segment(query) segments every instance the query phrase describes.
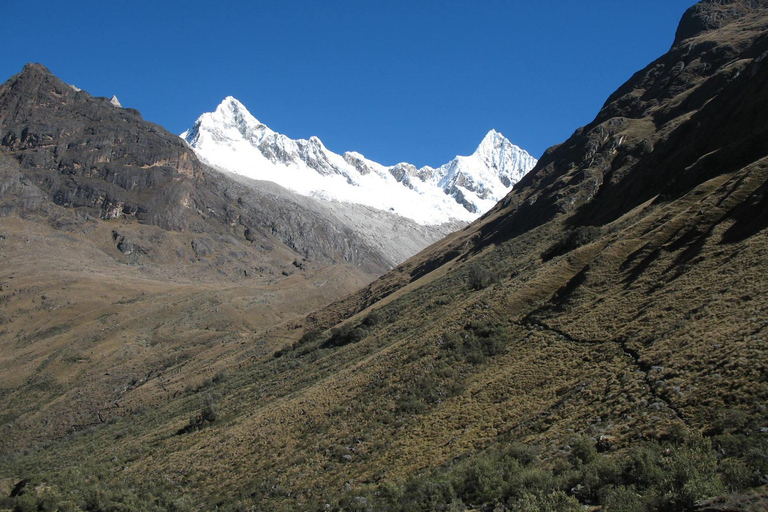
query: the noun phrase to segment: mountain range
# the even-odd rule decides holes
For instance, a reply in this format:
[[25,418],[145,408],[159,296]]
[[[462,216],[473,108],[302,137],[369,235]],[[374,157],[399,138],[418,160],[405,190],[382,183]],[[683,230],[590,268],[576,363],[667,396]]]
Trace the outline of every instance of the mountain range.
[[[533,168],[491,210],[387,271],[384,259],[350,231],[340,236],[326,215],[314,214],[310,230],[302,216],[336,206],[393,216],[367,205],[303,196],[278,185],[212,169],[179,138],[104,99],[76,91],[33,64],[0,88],[0,211],[2,218],[0,244],[0,454],[0,507],[16,510],[269,510],[756,511],[768,508],[768,351],[768,263],[768,2],[760,0],[703,0],[685,11],[670,50],[639,71],[608,98],[594,120],[545,152]],[[315,161],[339,162],[318,143],[274,137],[257,151],[234,125],[226,138],[281,168],[306,168],[299,147]],[[353,188],[371,174],[410,191],[383,165],[365,174],[341,165],[311,168],[311,172]]]
[[303,195],[334,201],[359,204],[394,213],[423,225],[438,225],[450,222],[470,222],[489,209],[536,164],[537,160],[492,129],[487,135],[471,156],[459,156],[436,169],[428,166],[417,168],[413,164],[403,163],[388,167],[367,159],[359,153],[349,151],[340,156],[328,150],[318,138],[294,140],[273,131],[253,117],[241,103],[232,97],[227,97],[215,111],[201,115],[192,127],[181,135],[204,161],[219,169],[254,179],[272,181]]

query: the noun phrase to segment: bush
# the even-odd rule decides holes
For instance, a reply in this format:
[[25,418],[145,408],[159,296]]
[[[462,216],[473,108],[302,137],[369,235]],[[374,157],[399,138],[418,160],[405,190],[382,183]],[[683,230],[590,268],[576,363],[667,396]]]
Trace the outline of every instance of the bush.
[[460,376],[454,368],[446,366],[434,370],[430,372],[407,379],[400,389],[397,404],[398,410],[406,414],[422,414],[428,410],[428,406],[437,404],[460,393],[463,389]]
[[581,512],[583,509],[580,503],[574,498],[569,496],[562,491],[554,491],[546,494],[540,493],[532,493],[526,491],[518,498],[511,503],[508,510],[516,512]]
[[202,408],[199,413],[191,415],[188,424],[177,432],[179,435],[204,428],[215,422],[218,418],[219,415],[217,406],[215,400],[209,394],[205,400]]
[[350,324],[346,324],[339,327],[334,327],[331,331],[331,337],[321,345],[322,348],[339,347],[352,343],[356,343],[362,340],[368,334],[366,329],[359,326],[353,326]]
[[644,512],[646,508],[644,500],[637,492],[633,486],[628,487],[622,486],[608,486],[603,489],[601,496],[600,503],[606,507],[610,512]]
[[372,327],[377,325],[384,321],[385,318],[381,311],[377,309],[372,311],[367,315],[363,321],[363,325],[367,327]]
[[475,457],[460,470],[456,476],[456,487],[462,499],[472,503],[487,503],[501,499],[507,485],[506,478],[507,468],[496,457]]
[[680,446],[670,456],[662,460],[666,475],[658,487],[660,497],[657,502],[662,510],[681,511],[692,509],[696,501],[703,498],[715,496],[724,493],[725,489],[718,477],[717,470],[718,464],[713,452],[705,446]]
[[33,494],[35,492],[28,492],[16,497],[13,507],[13,512],[37,512],[37,501]]
[[466,325],[463,333],[449,333],[444,336],[443,348],[451,352],[456,359],[462,359],[472,364],[478,364],[484,362],[486,358],[498,355],[505,351],[509,337],[508,332],[504,326],[483,321],[473,321]]
[[[631,447],[628,452],[597,455],[593,440],[585,435],[573,440],[571,456],[550,459],[545,465],[539,463],[537,450],[527,445],[514,444],[506,446],[496,444],[463,460],[425,474],[412,477],[403,484],[383,483],[372,497],[368,510],[465,510],[570,511],[583,510],[584,505],[599,505],[607,512],[637,512],[654,510],[675,511],[689,511],[702,499],[761,484],[759,479],[753,480],[756,474],[745,453],[762,452],[767,440],[758,436],[754,439],[744,439],[738,436],[718,436],[719,446],[738,447],[739,456],[734,457],[714,449],[709,439],[688,434],[684,436],[675,436],[675,442],[640,442]],[[352,489],[349,496],[359,496],[359,490]]]
[[533,446],[520,443],[514,443],[503,450],[503,457],[515,460],[525,466],[531,465],[539,460],[539,449]]
[[722,479],[727,488],[732,492],[759,485],[760,481],[759,477],[753,471],[738,460],[728,459],[721,463]]
[[375,509],[410,511],[422,511],[445,510],[449,509],[451,504],[457,500],[456,492],[450,482],[423,476],[416,476],[410,478],[401,486],[391,484],[382,488],[379,492],[379,505],[385,505],[381,507]]
[[548,493],[557,489],[561,486],[561,480],[555,478],[552,472],[547,469],[537,466],[529,466],[525,468],[511,473],[508,478],[507,496],[518,496],[525,492]]
[[589,501],[593,501],[597,499],[603,487],[621,483],[621,467],[615,458],[606,456],[598,456],[588,464],[582,467],[579,484],[576,486],[579,490],[578,497]]
[[211,380],[212,384],[216,384],[224,382],[229,379],[229,373],[227,369],[226,368],[218,371],[216,373],[212,378]]
[[580,436],[573,441],[571,445],[571,455],[574,465],[583,465],[588,464],[596,459],[597,453],[596,444],[594,440],[587,436]]
[[661,464],[661,447],[655,442],[653,443],[644,443],[632,449],[624,462],[623,480],[628,483],[637,485],[638,489],[643,490],[653,487],[662,481],[665,476]]
[[322,329],[313,329],[304,333],[298,342],[298,345],[302,345],[314,341],[318,339],[322,333]]
[[398,402],[398,410],[406,414],[410,414],[414,415],[423,414],[427,409],[427,405],[421,400],[417,397],[411,395],[402,397]]
[[749,418],[747,414],[742,411],[735,409],[731,409],[721,414],[713,423],[712,430],[717,433],[740,433],[748,426]]
[[470,289],[478,291],[485,288],[497,282],[498,282],[498,276],[490,271],[488,268],[477,263],[473,263],[467,267],[467,278]]

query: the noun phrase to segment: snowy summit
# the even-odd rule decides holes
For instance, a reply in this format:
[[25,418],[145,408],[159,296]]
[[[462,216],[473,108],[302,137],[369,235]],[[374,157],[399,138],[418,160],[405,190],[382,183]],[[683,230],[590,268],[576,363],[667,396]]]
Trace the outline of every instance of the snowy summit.
[[227,97],[214,112],[202,114],[190,129],[181,134],[201,159],[220,170],[245,176],[253,179],[270,181],[303,195],[329,200],[360,204],[395,213],[424,225],[434,225],[452,221],[472,221],[494,206],[536,163],[536,159],[494,130],[490,131],[471,156],[458,156],[448,163],[435,169],[427,166],[419,168],[405,162],[388,167],[367,159],[359,153],[349,152],[339,155],[328,150],[317,137],[295,140],[275,132],[260,122],[235,98]]

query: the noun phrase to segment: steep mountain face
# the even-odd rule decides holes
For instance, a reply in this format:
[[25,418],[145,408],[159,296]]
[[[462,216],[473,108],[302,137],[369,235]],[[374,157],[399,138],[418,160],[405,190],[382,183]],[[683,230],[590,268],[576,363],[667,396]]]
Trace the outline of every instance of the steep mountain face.
[[[94,422],[90,429],[0,461],[9,494],[17,482],[74,501],[83,509],[141,503],[144,509],[433,510],[762,510],[768,500],[768,411],[766,332],[768,325],[768,117],[768,2],[707,0],[686,12],[671,51],[637,73],[608,99],[594,121],[546,152],[538,164],[496,207],[468,227],[435,244],[351,296],[266,332],[221,341],[209,379],[167,359],[161,374],[141,374],[139,384],[119,396],[132,406],[102,412],[80,394],[77,410]],[[11,445],[33,434],[50,441],[53,431],[30,412],[13,416],[22,395],[63,407],[45,379],[38,377],[7,391],[5,437]],[[32,309],[39,297],[31,292],[22,307]],[[85,474],[71,468],[72,459],[87,464]]]
[[[106,99],[95,98],[60,81],[41,65],[29,64],[18,74],[0,87],[0,148],[15,157],[36,183],[59,205],[87,208],[103,219],[115,219],[125,215],[169,229],[179,230],[189,226],[189,204],[194,194],[194,182],[202,179],[203,167],[185,147],[162,129],[143,120],[136,110],[117,108]],[[158,191],[150,197],[144,193],[148,190]]]
[[252,178],[271,181],[304,195],[370,206],[385,211],[391,211],[424,225],[436,225],[451,221],[471,221],[491,207],[536,164],[536,160],[494,130],[488,133],[474,154],[467,157],[459,156],[439,168],[423,167],[418,169],[411,164],[403,163],[387,167],[367,159],[358,153],[350,152],[339,155],[328,150],[316,136],[306,140],[294,140],[275,132],[259,121],[236,99],[228,97],[213,112],[203,114],[190,129],[181,135],[202,159],[220,169]]

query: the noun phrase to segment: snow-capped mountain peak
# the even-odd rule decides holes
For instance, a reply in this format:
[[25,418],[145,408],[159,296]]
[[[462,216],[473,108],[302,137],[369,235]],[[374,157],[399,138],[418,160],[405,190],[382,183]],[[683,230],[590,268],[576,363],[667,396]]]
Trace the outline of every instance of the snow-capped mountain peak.
[[204,126],[206,130],[212,126],[216,126],[215,134],[220,136],[220,142],[244,139],[254,145],[260,144],[265,138],[275,135],[273,131],[254,117],[245,106],[232,96],[227,96],[212,113],[206,113],[201,116],[192,128],[182,135],[194,148],[198,142],[194,142],[200,135],[200,127]]
[[492,147],[506,140],[504,136],[500,134],[497,130],[491,128],[487,133],[483,139],[478,147],[478,151],[484,148]]
[[222,170],[261,180],[272,181],[298,193],[330,200],[361,204],[396,213],[427,226],[457,220],[469,222],[492,207],[537,162],[528,153],[514,145],[495,130],[489,131],[473,155],[459,157],[436,169],[429,167],[417,168],[411,164],[403,163],[388,167],[365,158],[362,154],[351,151],[339,155],[327,149],[319,138],[293,139],[273,131],[254,117],[242,103],[229,95],[213,112],[202,114],[191,128],[181,135],[202,159]]

